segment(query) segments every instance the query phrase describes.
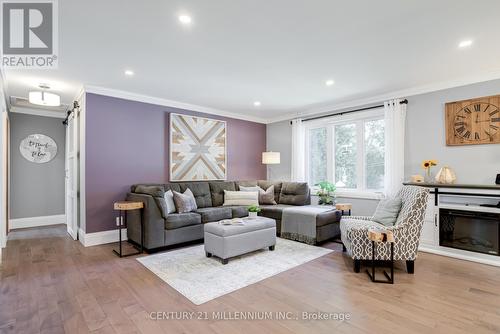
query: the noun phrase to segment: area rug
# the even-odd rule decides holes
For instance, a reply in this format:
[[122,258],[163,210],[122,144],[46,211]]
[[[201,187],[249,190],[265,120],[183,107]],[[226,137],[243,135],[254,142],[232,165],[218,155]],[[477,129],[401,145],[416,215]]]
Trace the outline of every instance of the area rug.
[[262,250],[231,259],[227,265],[222,265],[219,259],[214,257],[210,258],[205,257],[204,245],[195,246],[158,254],[137,258],[139,262],[195,304],[199,305],[270,277],[332,252],[330,249],[322,248],[284,239],[278,238],[275,251]]

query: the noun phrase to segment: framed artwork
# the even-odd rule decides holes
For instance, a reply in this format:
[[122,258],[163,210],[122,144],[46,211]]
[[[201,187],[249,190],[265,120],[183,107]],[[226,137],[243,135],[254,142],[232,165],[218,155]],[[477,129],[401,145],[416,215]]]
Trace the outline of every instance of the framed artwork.
[[171,113],[170,118],[170,181],[191,181],[214,180],[225,180],[227,176],[227,151],[226,142],[227,134],[225,121]]
[[50,137],[42,134],[31,134],[22,140],[19,147],[20,152],[23,157],[27,160],[34,163],[45,163],[51,161],[56,156],[57,152],[57,145],[55,141]]

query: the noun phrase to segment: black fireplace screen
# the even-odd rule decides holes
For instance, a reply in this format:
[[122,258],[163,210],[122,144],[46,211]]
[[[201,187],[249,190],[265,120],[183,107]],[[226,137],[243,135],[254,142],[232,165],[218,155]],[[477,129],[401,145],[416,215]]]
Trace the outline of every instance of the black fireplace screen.
[[440,245],[443,246],[492,255],[500,255],[500,214],[446,209],[440,209],[440,228],[439,235]]

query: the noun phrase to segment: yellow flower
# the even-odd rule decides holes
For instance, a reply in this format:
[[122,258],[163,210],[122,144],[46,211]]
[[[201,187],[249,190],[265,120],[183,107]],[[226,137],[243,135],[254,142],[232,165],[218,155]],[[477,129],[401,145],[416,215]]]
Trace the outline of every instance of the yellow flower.
[[421,165],[423,169],[428,169],[432,167],[432,166],[436,166],[438,162],[436,161],[438,160],[424,160]]

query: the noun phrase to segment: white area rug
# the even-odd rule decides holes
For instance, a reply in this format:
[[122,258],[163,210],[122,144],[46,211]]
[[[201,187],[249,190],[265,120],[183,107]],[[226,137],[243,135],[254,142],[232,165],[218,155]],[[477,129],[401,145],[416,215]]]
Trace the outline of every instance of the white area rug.
[[230,259],[228,265],[222,265],[219,258],[206,258],[203,245],[196,246],[139,258],[136,259],[163,280],[195,304],[199,305],[267,278],[315,259],[332,252],[332,250],[313,246],[289,240],[278,238],[275,251],[262,250],[238,257]]

